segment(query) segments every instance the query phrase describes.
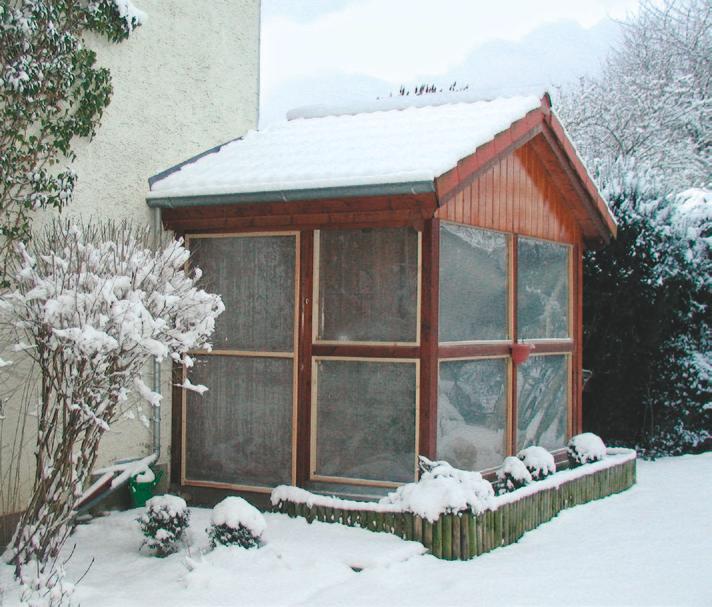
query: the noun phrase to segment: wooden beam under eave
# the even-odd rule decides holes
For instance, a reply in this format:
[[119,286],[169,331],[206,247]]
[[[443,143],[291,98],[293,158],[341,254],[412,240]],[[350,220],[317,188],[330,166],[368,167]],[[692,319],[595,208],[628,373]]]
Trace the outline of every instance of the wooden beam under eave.
[[434,192],[425,194],[375,197],[369,198],[352,198],[264,203],[245,205],[229,205],[165,208],[162,212],[164,227],[176,231],[244,231],[273,228],[314,229],[345,226],[356,227],[391,227],[409,225],[421,230],[424,220],[433,216],[437,205]]

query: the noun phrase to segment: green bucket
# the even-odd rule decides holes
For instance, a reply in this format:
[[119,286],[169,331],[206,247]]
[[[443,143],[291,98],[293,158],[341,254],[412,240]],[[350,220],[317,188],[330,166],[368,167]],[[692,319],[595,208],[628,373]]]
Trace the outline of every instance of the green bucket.
[[162,477],[163,472],[160,470],[156,471],[151,468],[151,469],[154,474],[154,479],[147,482],[140,482],[136,480],[137,476],[134,476],[129,479],[129,490],[133,507],[144,507],[147,501],[153,496],[155,488],[159,483]]

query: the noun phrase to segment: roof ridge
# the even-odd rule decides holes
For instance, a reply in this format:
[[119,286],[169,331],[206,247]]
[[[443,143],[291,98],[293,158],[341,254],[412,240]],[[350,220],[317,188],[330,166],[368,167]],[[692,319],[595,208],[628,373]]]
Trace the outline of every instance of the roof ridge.
[[433,93],[418,95],[401,95],[381,98],[365,101],[356,101],[339,104],[318,104],[301,106],[288,111],[286,117],[288,121],[373,113],[380,112],[401,111],[413,108],[439,107],[446,105],[489,103],[500,100],[536,96],[540,98],[548,94],[545,89],[537,87],[512,93],[499,95],[491,92],[487,94],[475,91],[464,91]]

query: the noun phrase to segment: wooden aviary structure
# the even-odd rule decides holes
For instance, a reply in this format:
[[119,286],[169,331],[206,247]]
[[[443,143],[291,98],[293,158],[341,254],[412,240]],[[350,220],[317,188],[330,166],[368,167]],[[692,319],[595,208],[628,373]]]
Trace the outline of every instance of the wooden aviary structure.
[[544,94],[489,100],[425,95],[414,99],[388,99],[363,108],[309,109],[292,114],[286,123],[250,133],[153,177],[147,204],[160,212],[163,226],[186,238],[209,288],[221,294],[227,309],[218,321],[212,352],[194,352],[195,366],[174,373],[210,387],[205,396],[174,389],[172,427],[172,480],[209,500],[211,490],[263,494],[283,483],[336,494],[369,497],[416,478],[417,455],[446,460],[458,468],[489,471],[523,447],[537,443],[559,455],[568,438],[581,431],[581,266],[583,250],[615,236],[615,223]]

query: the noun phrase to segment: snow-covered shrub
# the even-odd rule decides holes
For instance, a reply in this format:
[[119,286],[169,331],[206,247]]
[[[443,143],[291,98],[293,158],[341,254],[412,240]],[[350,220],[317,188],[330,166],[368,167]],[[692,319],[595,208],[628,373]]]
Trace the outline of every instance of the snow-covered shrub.
[[532,482],[532,477],[524,462],[517,457],[511,456],[507,456],[503,462],[502,466],[498,469],[497,474],[498,481],[505,491],[512,491],[528,484]]
[[567,452],[570,463],[572,467],[578,466],[588,463],[602,460],[606,455],[606,446],[600,437],[593,433],[587,432],[575,436],[570,439],[567,446]]
[[531,475],[532,480],[537,481],[545,478],[556,471],[555,461],[553,456],[549,451],[542,447],[536,446],[530,446],[520,451],[517,456],[524,464]]
[[146,502],[146,510],[142,516],[137,519],[145,539],[142,544],[155,552],[156,556],[164,557],[175,552],[182,537],[189,524],[190,512],[185,501],[180,497],[172,495],[155,496]]
[[443,461],[431,461],[421,456],[420,460],[421,476],[418,482],[402,485],[394,492],[381,499],[379,503],[399,506],[402,511],[414,513],[434,522],[442,513],[459,512],[468,510],[478,514],[491,505],[494,492],[492,485],[477,472],[460,470]]
[[207,531],[211,545],[214,549],[217,545],[230,546],[236,545],[245,548],[256,547],[260,545],[260,539],[266,527],[266,522],[261,512],[240,497],[227,497],[213,508],[211,519],[211,525]]
[[148,229],[127,223],[80,226],[57,219],[27,245],[18,245],[6,268],[15,288],[0,294],[0,324],[19,355],[30,358],[38,368],[42,390],[35,414],[38,430],[35,454],[37,472],[29,503],[21,518],[11,546],[17,575],[23,563],[33,561],[52,564],[73,527],[76,500],[81,496],[99,450],[100,439],[115,420],[134,404],[128,399],[132,393],[154,406],[161,398],[143,383],[142,372],[153,358],[192,365],[189,350],[211,348],[208,339],[214,330],[216,317],[225,309],[220,298],[199,288],[200,271],[186,272],[189,253],[182,243],[166,236],[155,240]]

